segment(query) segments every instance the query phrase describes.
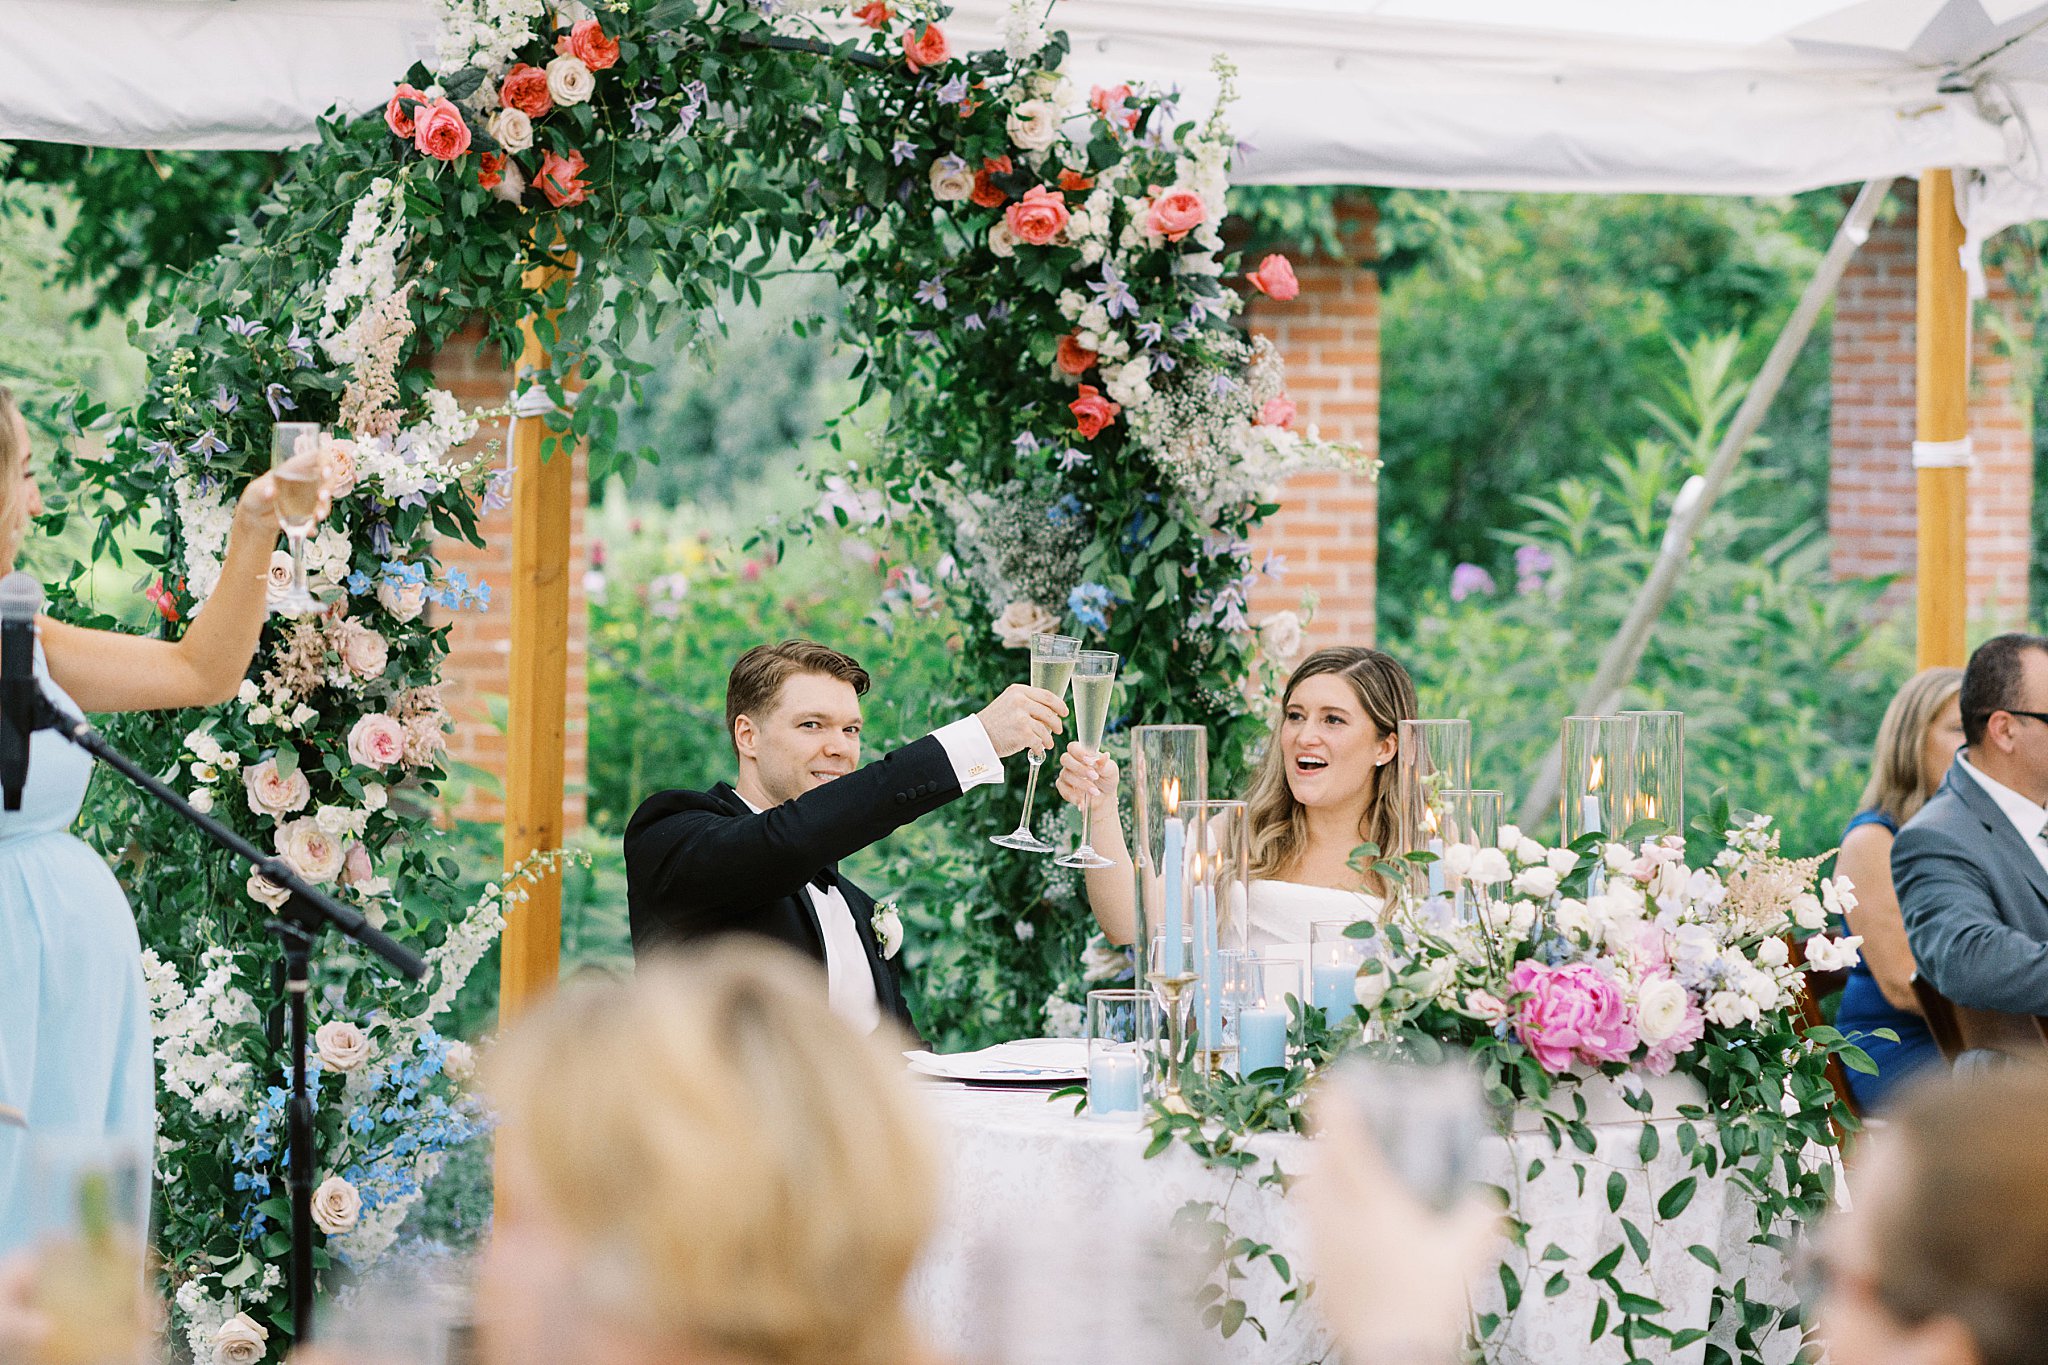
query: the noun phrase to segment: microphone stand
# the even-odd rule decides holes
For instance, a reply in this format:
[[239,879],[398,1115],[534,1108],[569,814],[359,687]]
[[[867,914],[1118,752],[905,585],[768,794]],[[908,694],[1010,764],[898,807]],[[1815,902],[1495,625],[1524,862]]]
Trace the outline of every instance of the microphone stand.
[[193,807],[183,796],[116,749],[87,722],[58,710],[35,683],[25,692],[27,715],[0,718],[18,726],[24,737],[37,729],[50,729],[123,776],[289,894],[278,915],[265,926],[278,937],[283,949],[283,987],[290,1014],[291,1094],[287,1108],[288,1182],[292,1214],[290,1294],[295,1342],[302,1345],[312,1340],[314,1328],[312,1242],[313,1145],[314,1108],[307,1084],[307,1002],[311,948],[320,929],[330,926],[364,946],[409,980],[421,980],[427,967],[423,956],[372,926],[360,911],[337,902],[305,881],[281,858],[266,854],[217,820]]

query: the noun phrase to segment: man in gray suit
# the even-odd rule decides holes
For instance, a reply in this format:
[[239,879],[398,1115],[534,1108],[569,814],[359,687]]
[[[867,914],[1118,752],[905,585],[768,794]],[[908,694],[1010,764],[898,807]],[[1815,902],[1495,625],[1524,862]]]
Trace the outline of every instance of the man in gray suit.
[[1965,741],[1939,790],[1899,833],[1893,848],[1890,868],[1918,972],[1960,1008],[2012,1015],[2048,1014],[2048,797],[2048,637],[2007,633],[1983,643],[1970,658],[1959,695]]

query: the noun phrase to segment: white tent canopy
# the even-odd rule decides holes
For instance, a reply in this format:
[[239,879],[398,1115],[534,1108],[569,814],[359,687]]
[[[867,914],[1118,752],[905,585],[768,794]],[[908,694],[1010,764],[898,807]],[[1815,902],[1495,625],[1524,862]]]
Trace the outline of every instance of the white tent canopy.
[[[1965,214],[1975,237],[2048,211],[2035,130],[2048,137],[2048,5],[2029,0],[1539,0],[1044,0],[1075,40],[1070,72],[1083,83],[1137,80],[1182,87],[1191,110],[1213,92],[1212,59],[1226,53],[1239,72],[1233,123],[1247,146],[1238,177],[1249,182],[1611,192],[1783,193],[1942,166],[1972,169]],[[435,5],[423,0],[0,0],[0,136],[123,146],[279,148],[307,139],[319,112],[377,108],[404,67],[432,49]],[[1012,0],[963,0],[952,26],[961,44],[995,44]]]

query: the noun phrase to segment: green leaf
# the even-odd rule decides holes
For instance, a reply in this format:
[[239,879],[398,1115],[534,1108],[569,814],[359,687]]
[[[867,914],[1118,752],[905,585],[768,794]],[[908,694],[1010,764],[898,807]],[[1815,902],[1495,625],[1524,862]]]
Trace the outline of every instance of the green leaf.
[[273,756],[278,774],[287,780],[299,770],[299,754],[292,744],[281,744]]
[[1680,1180],[1659,1199],[1657,1207],[1659,1216],[1666,1219],[1675,1218],[1688,1206],[1697,1189],[1697,1179],[1689,1176]]
[[1709,1248],[1703,1245],[1695,1244],[1687,1248],[1688,1253],[1703,1264],[1718,1274],[1722,1271],[1722,1267],[1715,1253]]
[[1615,1292],[1616,1302],[1621,1311],[1632,1316],[1640,1316],[1660,1314],[1666,1310],[1658,1300],[1617,1288]]
[[1597,1280],[1611,1280],[1624,1254],[1625,1248],[1618,1245],[1595,1262],[1588,1272],[1589,1279]]
[[1498,1273],[1503,1290],[1506,1310],[1511,1313],[1517,1310],[1521,1299],[1522,1287],[1518,1278],[1510,1266],[1504,1262],[1498,1265]]
[[1598,1341],[1607,1329],[1610,1313],[1610,1307],[1607,1298],[1601,1297],[1596,1304],[1591,1330],[1588,1340],[1591,1342]]
[[1614,1171],[1608,1178],[1606,1192],[1610,1212],[1617,1212],[1625,1200],[1627,1189],[1626,1179],[1620,1171]]
[[1642,1129],[1638,1145],[1638,1159],[1646,1164],[1654,1160],[1660,1149],[1660,1139],[1658,1129],[1652,1124],[1646,1123]]
[[1569,1287],[1569,1280],[1566,1274],[1561,1271],[1554,1274],[1545,1282],[1544,1293],[1546,1298],[1554,1298],[1566,1292]]
[[1647,1264],[1650,1249],[1647,1239],[1632,1221],[1625,1218],[1620,1220],[1624,1232],[1640,1264]]

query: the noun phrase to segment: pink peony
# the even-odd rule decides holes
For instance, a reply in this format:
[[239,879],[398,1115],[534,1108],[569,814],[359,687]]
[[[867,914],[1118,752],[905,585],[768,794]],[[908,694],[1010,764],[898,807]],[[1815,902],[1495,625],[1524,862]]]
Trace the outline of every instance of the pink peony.
[[1170,241],[1179,241],[1206,219],[1208,210],[1201,196],[1190,189],[1175,189],[1158,193],[1148,206],[1144,226],[1149,234]]
[[597,19],[584,19],[575,24],[567,35],[557,40],[557,54],[576,56],[591,71],[605,70],[616,64],[621,53],[617,40],[605,34]]
[[383,769],[400,761],[404,755],[406,744],[405,729],[398,720],[388,714],[374,713],[361,717],[350,730],[347,741],[347,749],[352,762]]
[[952,57],[946,36],[936,24],[923,23],[906,30],[902,36],[902,43],[909,69],[914,72],[945,63]]
[[1622,993],[1612,979],[1591,964],[1577,963],[1553,968],[1526,960],[1515,967],[1508,983],[1514,996],[1528,996],[1518,1007],[1515,1027],[1519,1038],[1547,1071],[1563,1074],[1578,1059],[1591,1064],[1626,1061],[1639,1043]]
[[1256,420],[1259,425],[1271,426],[1284,428],[1291,426],[1297,414],[1296,406],[1285,393],[1274,396],[1262,405]]
[[1062,196],[1041,186],[1033,186],[1023,199],[1009,206],[1006,212],[1007,224],[1018,239],[1031,245],[1040,246],[1051,244],[1068,225],[1070,215]]
[[1248,273],[1247,280],[1260,292],[1278,301],[1293,300],[1299,294],[1299,283],[1290,263],[1284,255],[1274,254],[1265,257],[1255,272]]
[[442,98],[421,109],[417,116],[414,131],[414,146],[420,153],[445,162],[454,160],[470,148],[472,140],[471,132],[459,109],[450,101]]

